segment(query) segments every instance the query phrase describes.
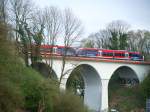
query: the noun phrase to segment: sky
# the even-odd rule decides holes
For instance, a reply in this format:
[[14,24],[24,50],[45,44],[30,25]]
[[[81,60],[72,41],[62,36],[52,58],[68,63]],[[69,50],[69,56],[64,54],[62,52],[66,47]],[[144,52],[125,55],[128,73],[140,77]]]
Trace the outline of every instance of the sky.
[[115,20],[122,20],[126,22],[131,25],[130,29],[132,30],[139,29],[143,29],[150,30],[150,0],[34,0],[36,4],[37,5],[42,8],[46,6],[56,6],[63,10],[63,9],[67,8],[71,8],[73,12],[81,21],[84,27],[84,35],[82,36],[87,36],[91,33],[97,32],[101,29],[102,29],[106,28],[107,24]]

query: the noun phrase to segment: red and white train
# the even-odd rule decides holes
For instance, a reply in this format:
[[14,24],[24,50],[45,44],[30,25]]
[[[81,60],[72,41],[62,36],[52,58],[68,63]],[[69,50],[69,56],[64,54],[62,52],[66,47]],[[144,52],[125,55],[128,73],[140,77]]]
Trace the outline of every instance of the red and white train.
[[95,58],[110,59],[126,60],[143,61],[144,61],[144,56],[139,52],[133,52],[125,50],[110,50],[106,49],[92,48],[79,48],[69,47],[61,46],[53,45],[55,46],[47,45],[41,45],[41,46],[40,50],[42,55],[46,54],[47,55],[49,54],[58,56],[67,55],[65,56],[81,57],[91,57]]

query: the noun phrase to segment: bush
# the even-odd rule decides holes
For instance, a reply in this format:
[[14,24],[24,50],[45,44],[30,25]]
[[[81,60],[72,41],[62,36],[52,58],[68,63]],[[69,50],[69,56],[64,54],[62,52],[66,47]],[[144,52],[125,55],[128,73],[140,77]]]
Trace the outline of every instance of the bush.
[[30,68],[25,67],[18,57],[17,53],[13,44],[13,43],[8,40],[7,39],[7,30],[6,26],[0,23],[0,112],[16,112],[16,110],[24,110],[28,109],[33,112],[38,110],[42,110],[44,112],[51,112],[52,110],[52,103],[51,98],[55,88],[58,90],[58,87],[54,87],[53,86],[52,81],[48,80],[48,81],[42,77],[37,72]]
[[76,96],[71,93],[67,92],[65,93],[61,93],[56,97],[55,98],[54,103],[53,112],[88,112],[88,111],[87,107],[85,107],[79,96]]
[[144,98],[150,98],[150,72],[146,78],[145,78],[141,84],[141,88],[140,86],[141,89],[141,92]]
[[18,61],[16,61],[15,53],[16,55],[14,48],[13,50],[13,46],[10,41],[5,40],[7,39],[7,30],[8,32],[6,25],[0,22],[0,112],[15,112],[17,108],[22,108],[24,100],[23,100],[24,98],[20,89],[19,85],[20,81],[18,80],[20,77],[20,73],[19,71],[20,65],[18,65]]
[[33,112],[37,112],[38,110],[42,110],[42,112],[52,112],[52,96],[56,94],[58,91],[58,87],[56,86],[55,85],[51,80],[47,79],[47,80],[45,79],[39,74],[30,68],[26,68],[24,71],[24,73],[26,73],[22,82],[22,86],[21,87],[25,97],[25,107],[26,109],[31,111]]
[[23,98],[21,94],[21,91],[19,90],[20,88],[16,85],[10,81],[8,80],[0,80],[0,112],[16,112],[16,109],[21,108],[23,105]]

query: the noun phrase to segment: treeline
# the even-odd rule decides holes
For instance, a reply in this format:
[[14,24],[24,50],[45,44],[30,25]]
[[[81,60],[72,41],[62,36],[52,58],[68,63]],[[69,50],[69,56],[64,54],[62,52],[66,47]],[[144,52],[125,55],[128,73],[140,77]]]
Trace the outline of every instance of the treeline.
[[63,10],[61,10],[57,7],[50,6],[45,8],[41,9],[37,6],[33,5],[36,4],[31,1],[33,0],[1,0],[0,3],[0,19],[9,25],[13,31],[10,38],[14,41],[16,41],[16,42],[18,49],[22,54],[25,60],[26,66],[30,65],[29,64],[28,59],[29,57],[28,52],[32,53],[31,54],[31,62],[33,63],[37,61],[40,57],[39,48],[42,42],[43,43],[53,45],[58,41],[58,39],[61,41],[64,46],[71,46],[75,40],[79,38],[82,33],[83,28],[82,27],[81,21],[75,16],[71,10],[71,9],[67,8]]
[[90,34],[89,36],[81,41],[81,47],[89,47],[93,48],[94,47],[106,49],[123,50],[138,51],[144,54],[147,60],[148,58],[149,60],[150,50],[150,31],[146,30],[136,30],[138,31],[129,30],[130,27],[131,26],[124,21],[118,20],[114,21],[113,21],[106,26],[106,28],[95,33]]

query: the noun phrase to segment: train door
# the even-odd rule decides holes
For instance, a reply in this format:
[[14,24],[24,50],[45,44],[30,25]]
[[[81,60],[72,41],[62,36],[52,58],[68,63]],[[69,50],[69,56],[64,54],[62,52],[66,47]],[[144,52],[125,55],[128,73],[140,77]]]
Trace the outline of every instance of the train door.
[[57,47],[53,47],[53,54],[57,54]]
[[127,52],[125,52],[125,59],[129,59],[129,53]]
[[97,57],[102,57],[102,52],[103,51],[99,50],[98,51]]

